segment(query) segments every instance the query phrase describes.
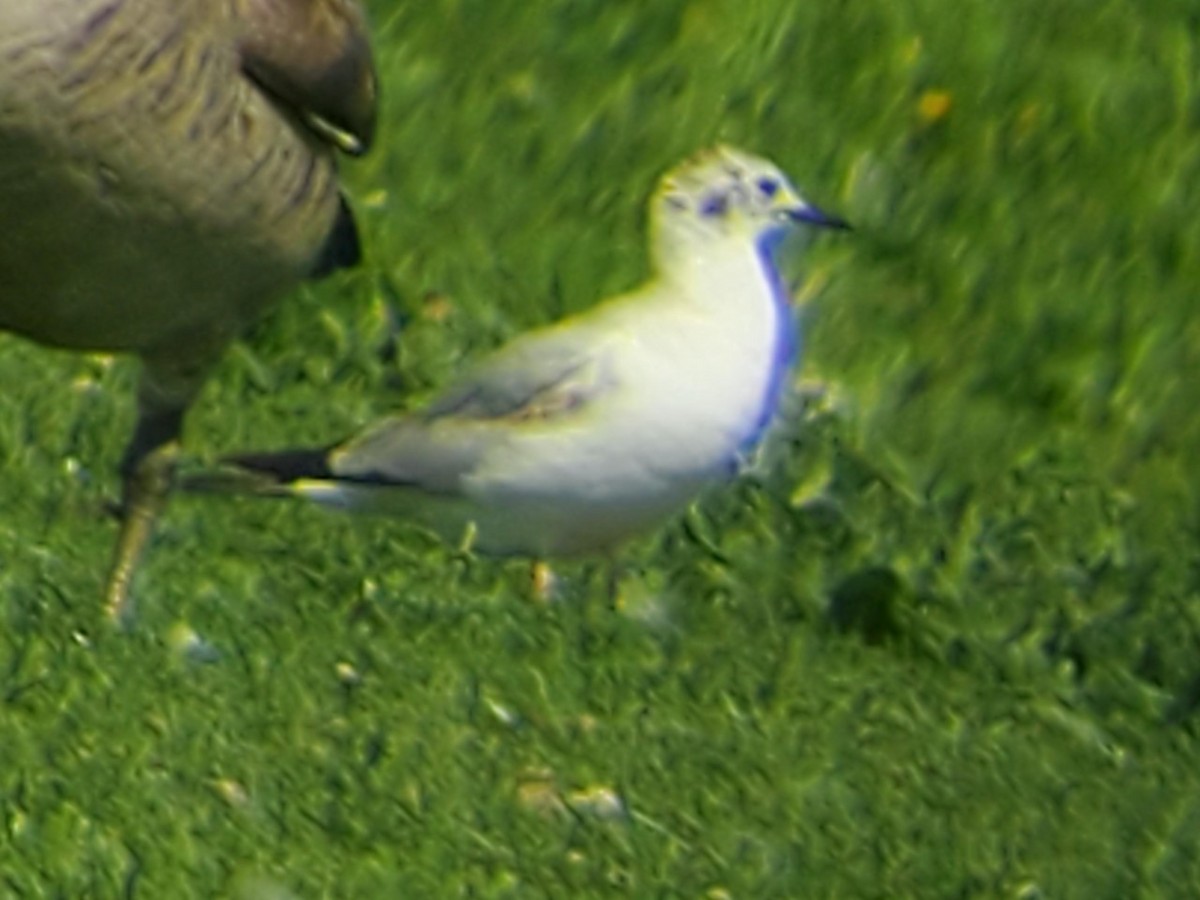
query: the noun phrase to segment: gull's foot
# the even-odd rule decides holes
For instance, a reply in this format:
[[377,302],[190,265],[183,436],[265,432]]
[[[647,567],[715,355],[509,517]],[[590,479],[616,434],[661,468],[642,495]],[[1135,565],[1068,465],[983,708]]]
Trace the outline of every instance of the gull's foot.
[[530,586],[533,598],[543,603],[550,603],[558,599],[561,587],[560,580],[549,564],[543,560],[535,559],[530,563]]

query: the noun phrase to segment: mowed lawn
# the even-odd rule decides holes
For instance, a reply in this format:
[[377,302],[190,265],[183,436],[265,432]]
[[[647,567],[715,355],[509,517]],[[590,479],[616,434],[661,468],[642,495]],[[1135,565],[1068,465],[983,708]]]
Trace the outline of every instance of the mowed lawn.
[[601,565],[562,564],[554,602],[536,597],[526,564],[470,558],[403,523],[345,517],[281,501],[177,497],[135,587],[140,616],[129,634],[109,630],[98,599],[115,529],[103,510],[133,415],[133,363],[54,353],[6,336],[0,345],[0,894],[16,897],[347,897],[1013,898],[1186,897],[1200,894],[1200,415],[1200,5],[1174,2],[791,0],[438,0],[419,4],[374,0],[372,9],[384,94],[379,143],[369,159],[344,166],[368,254],[361,270],[300,291],[227,355],[188,422],[187,450],[197,465],[231,450],[333,442],[381,413],[411,407],[503,340],[635,285],[647,274],[642,207],[659,174],[697,149],[722,140],[775,159],[816,202],[848,217],[857,230],[820,238],[796,271],[806,350],[787,411],[755,470],[704,497],[686,517],[628,547],[617,608],[609,608]]

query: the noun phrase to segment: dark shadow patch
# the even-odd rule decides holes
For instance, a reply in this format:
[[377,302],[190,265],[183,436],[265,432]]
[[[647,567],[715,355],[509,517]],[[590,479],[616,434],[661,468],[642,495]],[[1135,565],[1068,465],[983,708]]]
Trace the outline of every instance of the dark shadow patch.
[[828,622],[840,632],[858,634],[870,645],[878,645],[899,636],[901,630],[896,619],[895,607],[902,590],[902,582],[892,569],[880,566],[872,566],[853,572],[840,581],[831,592],[827,609]]

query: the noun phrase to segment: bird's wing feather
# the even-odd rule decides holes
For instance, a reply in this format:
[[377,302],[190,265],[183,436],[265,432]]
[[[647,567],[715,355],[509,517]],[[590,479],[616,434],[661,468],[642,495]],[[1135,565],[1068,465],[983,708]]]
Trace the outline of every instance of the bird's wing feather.
[[583,413],[618,386],[611,361],[613,336],[576,321],[569,327],[555,327],[517,339],[485,361],[419,413],[388,418],[335,450],[330,457],[330,468],[339,479],[366,482],[413,485],[429,491],[454,492],[460,489],[462,479],[477,470],[484,458],[526,429]]
[[429,424],[409,415],[385,419],[333,452],[329,458],[331,472],[338,481],[385,486],[410,486],[437,493],[455,493],[459,491],[463,477],[475,469],[486,453],[495,448],[497,440],[502,438],[485,427],[450,428]]
[[427,421],[448,418],[468,420],[527,420],[552,417],[592,400],[612,381],[608,360],[612,336],[578,320],[519,337],[475,366],[466,376],[441,393],[421,414]]

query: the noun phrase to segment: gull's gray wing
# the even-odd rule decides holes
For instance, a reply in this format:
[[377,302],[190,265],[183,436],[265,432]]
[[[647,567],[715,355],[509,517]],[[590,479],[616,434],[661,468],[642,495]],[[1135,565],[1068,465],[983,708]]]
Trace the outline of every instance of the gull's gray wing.
[[436,492],[457,492],[463,478],[476,470],[485,456],[520,434],[523,429],[582,412],[618,385],[612,363],[614,339],[620,339],[620,333],[605,332],[587,321],[573,320],[516,339],[488,358],[422,410],[415,413],[387,418],[334,450],[329,457],[329,468],[338,479],[369,483],[409,485]]
[[590,317],[571,320],[516,338],[472,368],[463,378],[452,384],[418,415],[426,421],[448,418],[477,420],[546,418],[571,409],[594,398],[613,382],[607,366],[614,335],[596,326]]

